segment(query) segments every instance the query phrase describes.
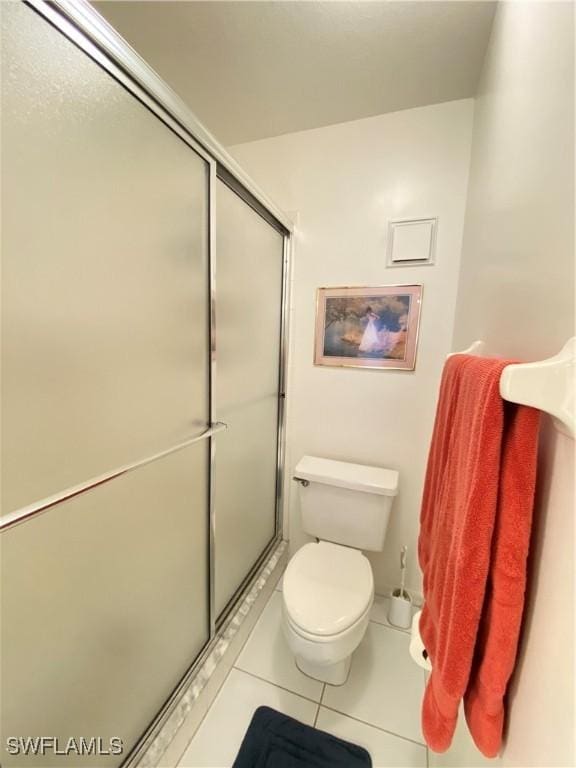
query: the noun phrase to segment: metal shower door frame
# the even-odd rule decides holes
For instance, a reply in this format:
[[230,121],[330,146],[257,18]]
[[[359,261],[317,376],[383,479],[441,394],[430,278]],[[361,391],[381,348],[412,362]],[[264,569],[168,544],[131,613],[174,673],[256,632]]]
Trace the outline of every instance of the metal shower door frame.
[[[170,715],[193,676],[214,647],[218,631],[226,626],[232,609],[249,590],[256,575],[282,537],[286,413],[285,409],[288,338],[289,277],[293,238],[293,223],[247,175],[184,103],[151,68],[94,9],[86,0],[23,0],[26,4],[62,33],[135,97],[208,164],[208,242],[210,359],[209,364],[209,429],[186,443],[204,439],[210,440],[209,489],[209,639],[161,710],[124,761],[122,767],[135,766]],[[216,455],[216,433],[225,427],[217,421],[213,392],[217,372],[216,326],[216,185],[218,177],[232,185],[241,198],[284,236],[283,249],[277,440],[275,534],[238,589],[233,599],[221,617],[215,615],[215,548],[216,544],[214,470]],[[0,520],[0,530],[25,523],[63,499],[59,498],[49,504],[39,504],[11,514]],[[127,471],[162,457],[164,453],[120,469]],[[120,473],[110,473],[105,481],[114,479]],[[92,487],[89,481],[82,486],[82,492]],[[179,450],[180,446],[167,451]]]

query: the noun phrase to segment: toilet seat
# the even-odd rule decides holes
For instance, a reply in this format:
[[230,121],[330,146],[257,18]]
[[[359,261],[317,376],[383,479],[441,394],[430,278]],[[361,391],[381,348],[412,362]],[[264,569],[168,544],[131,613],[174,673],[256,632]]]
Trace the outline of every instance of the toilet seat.
[[322,541],[305,545],[293,557],[289,563],[284,576],[283,587],[284,606],[287,618],[293,629],[303,637],[323,642],[344,633],[363,621],[372,604],[374,591],[372,570],[369,561],[359,550]]
[[355,621],[351,625],[334,635],[321,635],[308,632],[300,626],[294,623],[285,608],[284,612],[286,621],[289,626],[301,639],[317,644],[329,644],[338,641],[346,641],[347,638],[354,636],[359,628],[363,627],[366,621],[369,617],[372,606],[371,600],[364,613]]

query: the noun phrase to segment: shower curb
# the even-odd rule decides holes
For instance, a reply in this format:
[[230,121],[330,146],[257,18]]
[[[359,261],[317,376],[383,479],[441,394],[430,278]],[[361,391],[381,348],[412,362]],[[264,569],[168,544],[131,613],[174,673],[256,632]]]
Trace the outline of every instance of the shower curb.
[[219,665],[266,584],[285,552],[288,545],[287,541],[281,541],[255,578],[254,582],[239,604],[236,610],[214,639],[214,646],[182,693],[178,701],[165,722],[141,755],[138,761],[129,765],[139,768],[157,768],[164,754],[193,708],[194,705]]

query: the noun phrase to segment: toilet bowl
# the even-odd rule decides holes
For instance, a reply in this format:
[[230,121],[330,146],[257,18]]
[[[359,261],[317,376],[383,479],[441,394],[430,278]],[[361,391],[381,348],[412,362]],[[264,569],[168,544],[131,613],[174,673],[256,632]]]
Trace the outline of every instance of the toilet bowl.
[[335,685],[343,684],[347,679],[352,655],[366,632],[374,596],[373,576],[369,561],[360,551],[339,545],[321,541],[305,545],[291,560],[285,572],[283,584],[283,626],[284,634],[300,670],[313,678]]
[[352,656],[365,634],[374,597],[374,585],[371,565],[361,550],[382,551],[393,501],[398,491],[398,473],[394,470],[304,455],[295,468],[295,480],[299,482],[300,510],[304,531],[319,541],[305,545],[294,554],[287,567],[283,583],[283,631],[300,670],[311,677],[333,685],[341,685],[346,681]]

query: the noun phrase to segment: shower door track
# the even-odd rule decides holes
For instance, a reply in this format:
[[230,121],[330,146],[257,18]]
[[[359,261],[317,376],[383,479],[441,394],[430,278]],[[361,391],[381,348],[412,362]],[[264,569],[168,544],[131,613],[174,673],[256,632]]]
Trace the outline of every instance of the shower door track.
[[211,637],[207,644],[183,677],[178,685],[143,735],[122,763],[120,768],[137,768],[159,734],[178,705],[190,684],[220,641],[230,623],[234,619],[235,613],[233,609],[237,608],[252,589],[269,559],[282,540],[280,531],[267,546],[234,598],[229,605],[215,635]]
[[[205,432],[156,456],[141,460],[146,463],[205,437],[210,440],[209,509],[209,638],[176,687],[123,762],[122,768],[136,766],[176,706],[188,684],[211,652],[233,616],[233,610],[251,589],[264,565],[282,539],[285,442],[286,426],[286,378],[288,343],[288,298],[290,267],[293,243],[293,223],[250,178],[195,116],[187,106],[151,68],[85,0],[23,0],[27,4],[106,71],[193,150],[207,162],[209,171],[209,301],[210,323],[210,426]],[[275,533],[219,617],[215,614],[215,528],[214,485],[215,433],[226,427],[216,420],[213,391],[217,368],[215,330],[216,282],[215,277],[216,249],[216,230],[215,191],[217,177],[229,186],[266,221],[283,235],[280,355],[279,360],[275,521]],[[6,528],[24,522],[45,510],[33,505],[29,515],[22,515],[16,520],[5,518]],[[105,482],[142,464],[138,462],[100,477]],[[80,493],[89,490],[91,480],[81,486]]]

